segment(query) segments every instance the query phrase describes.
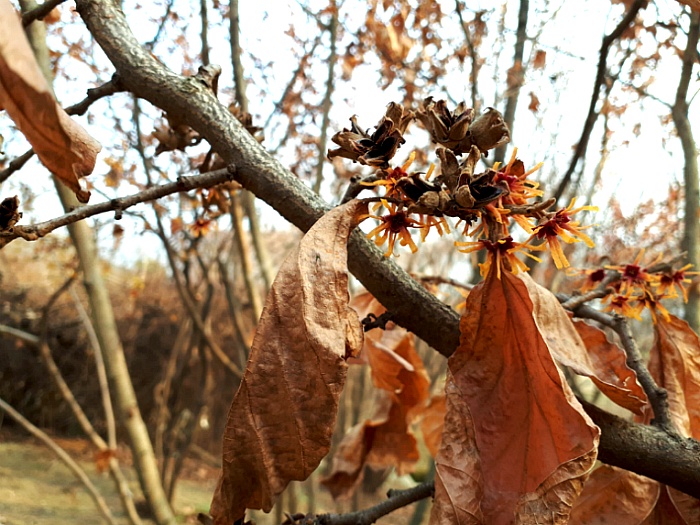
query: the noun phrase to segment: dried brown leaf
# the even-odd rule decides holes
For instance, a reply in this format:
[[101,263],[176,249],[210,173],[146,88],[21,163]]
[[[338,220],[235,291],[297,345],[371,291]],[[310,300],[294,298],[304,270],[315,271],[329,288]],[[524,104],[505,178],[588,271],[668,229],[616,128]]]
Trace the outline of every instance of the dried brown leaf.
[[528,289],[533,305],[537,325],[557,362],[572,369],[577,374],[591,378],[604,394],[618,404],[638,414],[646,404],[646,397],[641,387],[636,380],[636,374],[626,366],[626,357],[623,351],[613,345],[604,346],[601,340],[598,350],[607,352],[606,356],[595,356],[585,345],[567,313],[556,298],[550,291],[534,282],[527,273],[520,277]]
[[650,352],[649,371],[661,386],[667,390],[669,407],[672,419],[678,430],[686,437],[700,438],[700,340],[685,321],[671,315],[668,321],[660,316],[655,326],[655,342]]
[[638,525],[652,515],[660,494],[661,486],[658,482],[631,472],[606,465],[602,465],[593,472],[586,483],[582,492],[575,504],[571,514],[571,525],[590,525],[608,523],[619,525]]
[[88,202],[90,193],[81,188],[78,179],[92,173],[101,146],[57,104],[36,62],[16,12],[8,0],[0,0],[0,95],[0,106],[4,108],[20,130],[31,144],[43,164],[75,193],[80,202]]
[[[449,360],[448,405],[443,439],[437,461],[437,470],[442,486],[439,490],[436,482],[436,508],[459,507],[461,515],[475,517],[477,523],[499,524],[516,523],[565,523],[572,505],[595,461],[599,431],[578,403],[554,361],[552,343],[545,335],[539,315],[544,310],[536,307],[537,296],[522,276],[504,272],[499,280],[493,271],[467,298],[465,314],[462,318],[460,346]],[[478,491],[483,491],[483,498],[473,491],[465,493],[465,482],[476,480],[475,467],[482,473]],[[451,523],[444,512],[435,509],[430,523]],[[452,447],[455,442],[471,455],[478,450],[478,458],[456,454]],[[455,394],[463,403],[453,400]]]
[[446,398],[444,394],[440,394],[432,397],[424,412],[424,416],[420,425],[421,432],[426,446],[433,457],[437,456],[440,446],[442,435],[446,409]]
[[533,68],[536,69],[540,69],[544,68],[546,61],[546,51],[544,50],[537,50],[535,54],[535,56],[533,60]]
[[481,505],[484,495],[484,484],[472,417],[465,397],[448,370],[445,390],[446,408],[441,446],[435,460],[436,469],[434,501],[430,518],[430,525],[479,525],[485,523]]
[[[660,386],[668,391],[668,402],[671,417],[677,429],[686,437],[700,438],[700,338],[693,332],[688,323],[670,314],[668,321],[660,315],[655,326],[655,341],[650,353],[649,370]],[[689,496],[667,486],[668,499],[687,525],[700,523],[700,500]],[[652,414],[647,414],[648,420]]]
[[212,503],[211,511],[217,525],[228,524],[243,517],[246,507],[270,511],[275,496],[282,492],[291,480],[304,480],[314,471],[329,449],[336,416],[339,396],[344,385],[347,369],[346,358],[357,353],[362,346],[362,332],[357,314],[348,306],[347,277],[347,239],[360,214],[367,211],[366,205],[352,201],[327,213],[306,234],[298,247],[284,262],[270,292],[254,339],[246,372],[232,404],[224,436],[222,473]]
[[419,453],[416,440],[407,423],[407,412],[405,407],[396,396],[388,393],[380,392],[374,415],[369,419],[349,430],[342,440],[334,457],[332,471],[321,483],[330,491],[334,498],[343,498],[349,496],[361,481],[365,466],[381,469],[394,466],[400,475],[412,471],[419,458]]
[[[626,352],[617,345],[609,341],[605,332],[581,320],[573,320],[574,326],[586,347],[596,375],[591,377],[594,383],[615,403],[637,414],[641,414],[643,408],[648,404],[647,397],[637,379],[636,373],[626,365]],[[607,384],[615,384],[617,388],[608,388]]]

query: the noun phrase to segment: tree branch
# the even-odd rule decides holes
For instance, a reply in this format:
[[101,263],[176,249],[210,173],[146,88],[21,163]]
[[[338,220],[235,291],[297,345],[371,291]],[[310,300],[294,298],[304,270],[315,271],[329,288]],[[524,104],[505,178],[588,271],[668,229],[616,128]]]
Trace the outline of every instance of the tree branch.
[[16,238],[22,238],[28,241],[33,241],[45,236],[57,228],[68,225],[98,214],[114,211],[117,219],[121,218],[122,211],[136,204],[159,199],[170,194],[189,191],[193,189],[210,187],[233,179],[235,171],[234,166],[194,176],[180,177],[177,181],[153,187],[130,196],[116,198],[106,202],[93,205],[83,206],[54,219],[31,225],[15,225],[11,231],[0,232],[0,249]]
[[[95,0],[76,0],[77,8],[88,28],[115,66],[127,88],[167,112],[173,112],[202,135],[227,162],[236,164],[236,180],[275,209],[289,222],[306,232],[330,207],[266,152],[205,86],[201,86],[194,78],[184,78],[167,69],[141,47],[131,32],[123,14],[113,2]],[[349,242],[349,269],[376,298],[393,313],[395,322],[409,329],[443,355],[448,356],[458,347],[460,335],[458,314],[427,291],[390,260],[359,231],[354,231]],[[613,465],[644,474],[655,479],[655,464],[646,462],[645,458],[650,455],[677,454],[686,455],[694,440],[662,442],[661,446],[656,445],[655,437],[659,431],[653,427],[629,423],[635,432],[628,435],[635,439],[623,442],[602,440],[601,453]],[[684,483],[668,484],[691,494],[700,495],[700,464]],[[610,423],[595,412],[593,418],[605,434]]]
[[56,7],[67,0],[47,0],[36,8],[22,14],[22,23],[24,27],[26,27],[36,20],[42,20]]
[[320,515],[315,522],[319,525],[370,525],[374,523],[382,517],[400,508],[404,507],[422,499],[433,496],[434,492],[434,482],[426,482],[409,489],[401,490],[390,490],[387,494],[388,499],[372,507],[359,511],[342,514],[328,514]]
[[585,155],[589,139],[598,116],[596,109],[602,87],[605,81],[608,54],[611,46],[622,34],[625,29],[633,22],[641,8],[646,6],[648,0],[635,0],[623,18],[611,33],[603,38],[600,50],[596,76],[588,112],[582,133],[569,166],[554,194],[555,199],[559,201],[569,185],[574,172],[579,162]]
[[[633,337],[626,318],[618,315],[613,315],[597,310],[583,303],[570,310],[578,317],[594,320],[613,329],[618,335],[627,356],[627,365],[635,371],[638,379],[648,398],[654,413],[653,425],[663,430],[672,436],[679,437],[677,431],[674,427],[670,417],[667,395],[667,391],[659,386],[651,375],[638,348],[636,341]],[[571,300],[568,296],[557,294],[558,299],[565,304]]]

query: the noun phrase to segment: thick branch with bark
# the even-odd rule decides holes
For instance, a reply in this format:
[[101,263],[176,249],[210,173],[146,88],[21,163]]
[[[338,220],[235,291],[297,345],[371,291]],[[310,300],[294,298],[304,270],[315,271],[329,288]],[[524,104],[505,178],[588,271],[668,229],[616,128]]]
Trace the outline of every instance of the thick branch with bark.
[[[227,162],[235,164],[237,168],[236,179],[277,211],[288,221],[305,231],[328,210],[328,206],[263,149],[209,90],[194,78],[184,78],[167,69],[139,45],[131,32],[123,14],[113,2],[95,0],[76,0],[78,11],[92,34],[116,68],[127,88],[165,111],[175,114],[201,134]],[[442,354],[448,356],[457,348],[459,341],[459,315],[424,289],[394,263],[387,258],[357,230],[351,237],[349,245],[349,268],[370,292],[393,314],[395,322],[408,328]],[[633,430],[625,441],[601,439],[601,456],[616,466],[656,478],[655,465],[643,459],[653,455],[686,455],[695,442],[691,440],[665,442],[657,446],[658,430],[649,426],[627,423],[625,428]],[[688,493],[700,494],[700,468],[695,468],[683,483],[667,483]],[[610,420],[595,411],[592,416],[604,434],[615,430]]]

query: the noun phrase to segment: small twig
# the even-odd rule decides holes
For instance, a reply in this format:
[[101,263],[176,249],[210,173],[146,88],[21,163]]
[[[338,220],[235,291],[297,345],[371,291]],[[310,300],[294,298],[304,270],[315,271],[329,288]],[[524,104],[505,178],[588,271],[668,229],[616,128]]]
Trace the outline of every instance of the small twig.
[[33,241],[45,236],[56,229],[95,215],[112,211],[119,217],[123,210],[140,203],[159,199],[170,194],[189,191],[193,189],[210,187],[233,179],[236,170],[233,166],[195,176],[180,177],[177,181],[153,187],[130,196],[115,199],[102,203],[80,207],[62,216],[32,225],[17,225],[10,231],[0,232],[0,249],[13,240],[20,237],[28,241]]
[[53,440],[46,434],[26,419],[10,405],[0,398],[0,410],[2,410],[31,434],[40,440],[54,452],[66,465],[81,482],[85,486],[100,512],[106,522],[111,524],[116,525],[114,518],[98,490],[88,477],[84,470]]
[[22,23],[25,28],[33,22],[37,20],[42,20],[56,7],[66,0],[46,0],[44,3],[33,9],[22,14]]
[[[677,437],[678,433],[671,420],[669,411],[667,391],[659,386],[651,375],[646,365],[625,317],[614,314],[609,314],[595,309],[587,305],[581,305],[572,310],[575,316],[593,320],[611,328],[618,334],[621,344],[627,355],[626,364],[634,370],[640,383],[648,398],[654,414],[654,418],[651,423],[655,426],[663,430],[670,435]],[[571,299],[563,294],[557,294],[558,300],[564,304]]]
[[357,197],[364,189],[372,189],[372,187],[365,184],[365,183],[374,182],[380,179],[374,174],[363,179],[360,175],[351,176],[350,182],[342,199],[340,204],[344,204]]
[[564,302],[563,301],[561,306],[568,310],[573,311],[582,305],[593,300],[602,298],[614,292],[614,289],[610,288],[610,286],[621,278],[621,274],[619,272],[612,270],[607,270],[606,275],[597,288],[584,294],[576,294],[574,295]]
[[[82,101],[65,109],[68,115],[78,116],[83,115],[92,104],[98,100],[124,90],[121,86],[118,75],[116,73],[110,81],[98,87],[87,90],[86,98]],[[3,182],[15,172],[22,168],[34,154],[34,150],[30,149],[11,161],[6,169],[0,171],[0,183]]]
[[314,522],[319,525],[370,525],[374,523],[382,517],[398,509],[409,505],[424,498],[432,497],[434,494],[434,483],[432,482],[425,482],[412,488],[403,490],[390,490],[387,494],[388,499],[372,507],[359,511],[343,514],[327,514],[319,515]]
[[474,284],[465,284],[451,278],[446,277],[437,275],[424,275],[413,273],[409,274],[415,279],[420,282],[442,284],[446,284],[469,291],[473,290]]
[[368,313],[366,317],[360,321],[363,327],[363,331],[366,332],[376,328],[380,328],[385,331],[387,323],[392,321],[393,314],[387,311],[382,314],[378,316],[372,313]]

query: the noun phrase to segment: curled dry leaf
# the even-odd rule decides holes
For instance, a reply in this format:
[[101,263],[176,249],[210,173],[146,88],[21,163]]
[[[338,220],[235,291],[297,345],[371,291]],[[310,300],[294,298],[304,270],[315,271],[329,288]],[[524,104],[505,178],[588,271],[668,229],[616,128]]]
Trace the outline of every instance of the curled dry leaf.
[[336,417],[339,396],[344,385],[347,369],[346,358],[357,353],[362,346],[362,330],[356,313],[348,306],[347,275],[347,240],[360,214],[368,212],[365,204],[352,201],[327,213],[306,234],[295,251],[289,255],[280,269],[267,299],[252,346],[250,359],[243,379],[231,406],[224,435],[222,473],[212,501],[211,512],[217,525],[227,525],[243,517],[246,508],[271,510],[275,496],[282,492],[291,480],[304,480],[313,472],[328,451]]
[[379,391],[374,416],[349,430],[343,438],[333,459],[333,466],[330,475],[320,482],[328,489],[334,498],[344,498],[350,495],[362,480],[365,465],[379,469],[394,467],[400,475],[410,472],[418,461],[419,455],[416,439],[408,426],[406,409],[394,395]]
[[[670,315],[668,321],[660,315],[655,326],[655,337],[654,344],[650,352],[649,370],[659,385],[668,392],[668,401],[671,418],[676,427],[683,436],[700,439],[700,340],[687,323],[675,316]],[[700,500],[689,496],[669,487],[664,488],[669,500],[687,525],[700,523]],[[652,418],[649,412],[647,420]]]
[[432,397],[424,412],[423,418],[420,424],[420,428],[423,436],[424,441],[432,457],[436,457],[439,451],[442,435],[446,409],[446,399],[445,395],[440,394]]
[[[349,496],[362,479],[365,465],[379,469],[393,467],[401,474],[411,472],[419,458],[417,443],[409,425],[423,412],[429,394],[430,380],[414,344],[414,335],[390,322],[386,330],[374,329],[366,333],[361,357],[370,365],[373,382],[378,389],[375,412],[370,418],[349,430],[341,442],[333,461],[332,471],[322,482],[336,499]],[[352,304],[362,318],[369,313],[380,315],[386,310],[367,292],[355,298]]]
[[[618,523],[622,525],[688,525],[700,523],[700,501],[694,498],[653,480],[622,470],[604,466],[593,472],[572,512],[572,524],[581,525],[604,523]],[[697,408],[700,402],[700,340],[687,323],[671,315],[667,321],[660,315],[655,326],[655,340],[650,352],[649,370],[659,385],[667,390],[669,407],[672,419],[680,433],[687,437],[700,437],[700,413]],[[654,415],[648,406],[644,415],[638,419],[648,423]]]
[[[521,277],[505,271],[499,280],[492,271],[485,281],[474,289],[467,298],[465,314],[462,318],[460,346],[449,360],[450,373],[446,389],[448,401],[442,442],[436,463],[436,507],[431,517],[431,524],[478,523],[499,524],[522,523],[564,523],[595,461],[600,431],[585,413],[568,386],[555,362],[550,343],[541,330],[530,288]],[[459,508],[462,518],[456,519],[450,508]]]
[[[647,397],[637,379],[636,373],[626,364],[626,352],[619,346],[609,341],[605,332],[581,320],[574,320],[573,324],[588,351],[588,355],[596,375],[591,377],[594,383],[604,392],[606,396],[617,404],[637,414],[641,414],[643,408],[648,405]],[[608,385],[616,385],[610,389]]]
[[8,0],[0,0],[0,96],[0,108],[4,108],[31,145],[41,161],[50,171],[74,192],[80,202],[88,202],[90,193],[81,188],[79,178],[89,175],[94,169],[97,154],[101,148],[100,144],[87,134],[85,130],[68,116],[55,100],[36,62],[15,10]]
[[[572,369],[577,374],[591,378],[601,391],[614,402],[640,415],[642,407],[646,406],[647,400],[642,388],[637,381],[635,372],[626,366],[626,354],[618,347],[609,343],[607,347],[599,338],[594,341],[600,345],[596,349],[606,353],[600,356],[593,356],[593,349],[584,344],[576,328],[572,323],[567,313],[556,298],[550,291],[534,282],[528,274],[523,274],[521,280],[527,287],[533,304],[536,323],[557,362]],[[590,326],[586,331],[589,342],[595,329]]]
[[619,525],[639,525],[652,514],[660,494],[660,484],[653,480],[625,470],[606,465],[602,465],[593,472],[587,482],[571,513],[571,525],[589,525],[607,523]]

